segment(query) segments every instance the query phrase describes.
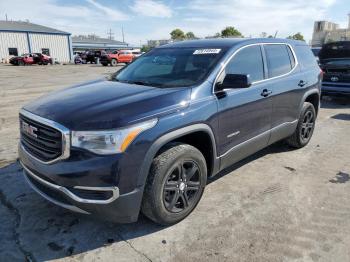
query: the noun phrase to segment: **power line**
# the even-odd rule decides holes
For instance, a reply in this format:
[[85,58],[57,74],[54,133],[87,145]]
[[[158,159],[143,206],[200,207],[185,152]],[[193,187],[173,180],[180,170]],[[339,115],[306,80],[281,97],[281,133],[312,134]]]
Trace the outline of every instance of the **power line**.
[[107,31],[108,39],[113,40],[114,36],[113,38],[114,34],[110,28],[108,32]]
[[122,41],[124,44],[125,40],[124,37],[124,33],[123,26],[121,27],[122,35]]

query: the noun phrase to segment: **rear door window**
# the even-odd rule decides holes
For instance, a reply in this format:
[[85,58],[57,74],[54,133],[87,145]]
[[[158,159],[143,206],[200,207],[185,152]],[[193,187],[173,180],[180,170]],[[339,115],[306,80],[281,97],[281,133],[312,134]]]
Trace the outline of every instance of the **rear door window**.
[[250,75],[251,80],[254,82],[264,79],[264,73],[263,60],[260,46],[256,45],[257,46],[252,46],[246,47],[237,53],[227,65],[225,71],[226,74],[241,74]]
[[288,45],[280,44],[265,44],[264,47],[266,55],[267,64],[268,70],[268,77],[270,78],[275,77],[286,74],[287,73],[291,71],[294,66],[293,64],[295,64],[294,58],[292,55],[292,64],[291,61],[291,57],[290,59],[291,52],[287,46]]

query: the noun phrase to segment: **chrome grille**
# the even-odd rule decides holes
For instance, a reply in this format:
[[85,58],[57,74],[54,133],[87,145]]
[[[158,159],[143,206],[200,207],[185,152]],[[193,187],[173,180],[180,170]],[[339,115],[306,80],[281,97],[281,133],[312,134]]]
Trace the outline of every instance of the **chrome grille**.
[[22,148],[29,154],[34,157],[38,160],[47,163],[51,163],[59,159],[69,158],[69,149],[70,141],[69,130],[58,124],[50,120],[42,118],[26,111],[22,109],[19,116],[20,124],[20,132],[21,138],[20,140]]

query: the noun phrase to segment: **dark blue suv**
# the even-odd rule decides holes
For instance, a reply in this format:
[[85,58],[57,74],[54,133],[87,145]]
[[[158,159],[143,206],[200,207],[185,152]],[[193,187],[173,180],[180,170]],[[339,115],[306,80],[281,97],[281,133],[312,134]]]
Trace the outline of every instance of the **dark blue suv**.
[[350,41],[341,41],[337,42],[333,42],[325,44],[322,48],[319,53],[320,65],[324,73],[322,85],[322,96],[326,95],[329,96],[341,96],[350,95]]
[[20,132],[19,157],[24,169],[25,178],[32,187],[45,198],[58,205],[81,213],[98,215],[104,219],[120,222],[132,222],[137,220],[140,210],[148,217],[158,223],[168,225],[184,219],[197,205],[203,193],[208,178],[234,163],[275,142],[284,139],[292,146],[298,148],[305,146],[312,136],[319,105],[322,74],[310,49],[304,42],[280,39],[211,39],[179,42],[155,48],[118,72],[109,79],[82,84],[49,94],[25,106],[20,112]]

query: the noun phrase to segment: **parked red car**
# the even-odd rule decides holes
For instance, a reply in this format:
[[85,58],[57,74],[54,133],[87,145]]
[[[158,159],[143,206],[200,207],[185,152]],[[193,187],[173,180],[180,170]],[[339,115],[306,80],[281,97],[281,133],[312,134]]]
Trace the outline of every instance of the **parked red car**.
[[113,53],[102,55],[100,58],[100,62],[103,66],[107,66],[109,63],[111,66],[115,66],[119,63],[130,63],[135,59],[135,55],[129,50],[121,50],[117,51],[114,51]]
[[51,57],[47,55],[39,53],[27,53],[29,54],[24,54],[21,56],[16,56],[11,58],[9,62],[13,65],[22,65],[22,66],[26,65],[37,64],[42,65],[53,64],[53,61]]

